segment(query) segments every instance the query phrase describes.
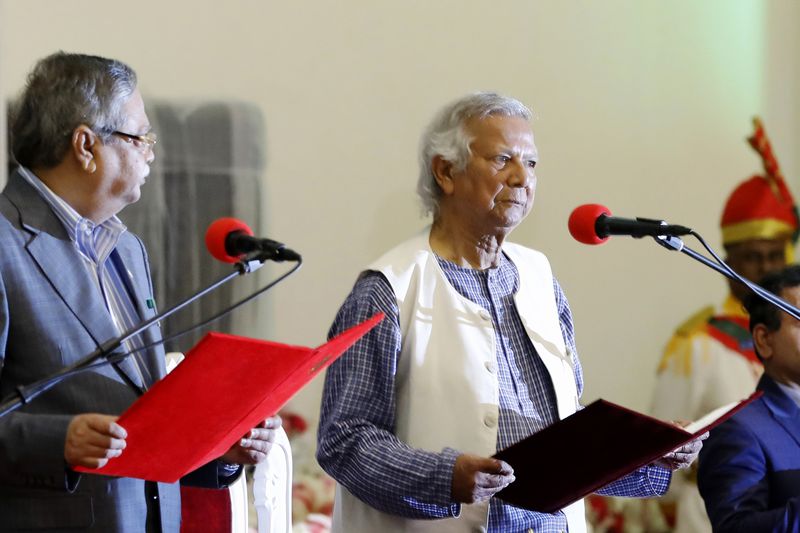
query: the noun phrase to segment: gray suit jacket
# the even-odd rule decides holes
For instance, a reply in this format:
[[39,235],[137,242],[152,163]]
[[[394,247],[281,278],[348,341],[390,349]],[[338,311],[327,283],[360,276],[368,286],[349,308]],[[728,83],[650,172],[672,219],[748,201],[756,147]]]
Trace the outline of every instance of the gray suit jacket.
[[[161,521],[164,531],[178,531],[180,522],[180,501],[178,485],[148,483],[135,479],[83,474],[74,488],[75,473],[67,477],[63,455],[67,425],[74,414],[93,412],[120,415],[142,392],[142,381],[129,358],[117,365],[104,367],[68,378],[23,408],[0,419],[0,532],[22,529],[142,532]],[[65,228],[40,195],[15,170],[0,198],[0,397],[6,398],[17,387],[45,377],[89,354],[102,343],[118,335],[103,300]],[[143,321],[156,313],[145,304],[153,295],[146,252],[141,240],[126,231],[116,247],[128,272],[129,286]],[[164,375],[164,353],[160,345],[139,355],[147,387]],[[158,326],[153,326],[144,334],[146,344],[161,339]],[[215,469],[201,484],[216,486],[216,473]]]

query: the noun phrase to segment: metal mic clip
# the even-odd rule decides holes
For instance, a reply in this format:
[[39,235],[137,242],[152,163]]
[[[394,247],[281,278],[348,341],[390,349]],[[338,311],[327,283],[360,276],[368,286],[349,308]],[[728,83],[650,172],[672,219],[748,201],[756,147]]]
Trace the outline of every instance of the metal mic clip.
[[[670,236],[662,235],[653,237],[656,242],[662,246],[670,250],[677,251],[682,251],[684,247],[684,243],[680,238],[675,236]],[[666,225],[663,221],[662,223]]]

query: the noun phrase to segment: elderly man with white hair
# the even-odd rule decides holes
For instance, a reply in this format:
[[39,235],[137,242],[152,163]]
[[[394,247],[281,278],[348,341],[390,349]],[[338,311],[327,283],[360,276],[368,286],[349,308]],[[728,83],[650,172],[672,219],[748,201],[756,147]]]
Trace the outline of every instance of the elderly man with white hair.
[[[475,93],[451,103],[438,114],[422,138],[419,193],[434,222],[427,231],[394,248],[366,268],[340,310],[329,334],[333,335],[380,311],[387,318],[329,368],[323,395],[317,457],[322,467],[338,481],[333,529],[350,532],[403,531],[585,531],[582,500],[552,514],[533,512],[491,498],[515,479],[511,466],[490,456],[577,411],[584,378],[575,347],[571,310],[544,254],[506,241],[506,236],[524,220],[533,206],[538,154],[530,124],[531,111],[519,101],[493,93]],[[668,489],[672,468],[687,466],[700,450],[698,441],[667,460],[643,468],[602,489],[603,494],[634,496],[661,495]]]

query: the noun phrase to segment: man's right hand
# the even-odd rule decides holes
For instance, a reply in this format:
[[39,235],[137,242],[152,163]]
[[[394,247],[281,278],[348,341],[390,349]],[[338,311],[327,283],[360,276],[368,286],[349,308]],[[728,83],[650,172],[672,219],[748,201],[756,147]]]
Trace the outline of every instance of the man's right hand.
[[487,500],[515,480],[511,466],[500,460],[468,454],[462,454],[457,457],[454,467],[451,490],[453,499],[458,503],[472,504]]
[[126,430],[116,423],[117,416],[106,415],[94,413],[76,415],[71,421],[68,427],[65,441],[64,456],[69,467],[79,466],[90,468],[99,468],[106,465],[108,460],[119,456],[126,445],[125,439],[127,435]]

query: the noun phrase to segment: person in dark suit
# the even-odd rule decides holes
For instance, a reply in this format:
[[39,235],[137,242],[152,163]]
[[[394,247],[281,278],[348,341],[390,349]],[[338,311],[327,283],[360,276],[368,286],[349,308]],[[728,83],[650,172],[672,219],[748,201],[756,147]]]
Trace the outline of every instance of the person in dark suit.
[[[750,316],[750,326],[757,354],[763,362],[765,371],[757,387],[764,395],[712,431],[700,454],[698,476],[698,486],[715,532],[798,532],[800,526],[800,322],[752,293],[744,302]],[[793,265],[765,277],[761,284],[767,290],[778,295],[795,306],[800,306],[800,265]]]
[[[10,153],[15,165],[0,201],[0,398],[13,393],[18,386],[31,383],[81,359],[109,339],[154,316],[153,291],[145,248],[139,238],[128,232],[116,215],[126,206],[138,200],[153,160],[156,138],[150,128],[134,70],[123,63],[107,58],[60,52],[38,61],[10,116]],[[180,530],[180,498],[178,485],[148,482],[137,479],[78,474],[72,467],[98,468],[124,453],[127,431],[116,422],[117,416],[166,373],[158,325],[123,345],[126,351],[141,349],[121,362],[72,376],[17,411],[0,418],[0,531],[24,530],[129,532]],[[224,487],[241,475],[242,465],[264,460],[280,421],[276,417],[254,428],[222,457],[188,475],[183,482],[213,488]]]

